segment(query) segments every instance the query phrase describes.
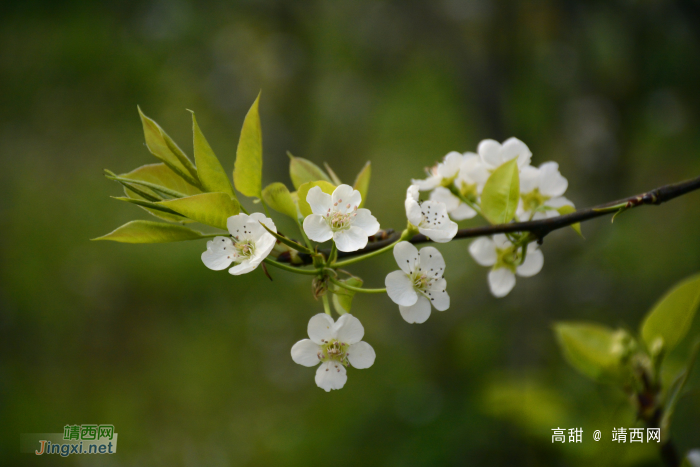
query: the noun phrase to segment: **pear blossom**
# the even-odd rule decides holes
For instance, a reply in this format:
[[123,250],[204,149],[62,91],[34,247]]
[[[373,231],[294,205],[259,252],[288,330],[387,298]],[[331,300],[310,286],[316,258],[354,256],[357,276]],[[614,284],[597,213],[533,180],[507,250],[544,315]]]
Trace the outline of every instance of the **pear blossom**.
[[439,186],[451,183],[454,178],[458,175],[462,161],[462,154],[452,151],[443,158],[443,161],[426,170],[428,178],[424,180],[413,179],[412,184],[416,185],[420,191],[426,191],[431,190]]
[[295,343],[291,350],[291,355],[294,362],[304,366],[311,367],[321,363],[316,372],[315,381],[318,387],[328,392],[334,389],[340,389],[345,385],[347,378],[346,368],[349,364],[358,369],[366,369],[373,365],[376,357],[374,349],[367,343],[361,340],[364,334],[364,328],[357,318],[349,314],[343,314],[336,323],[329,315],[321,313],[310,318],[307,330],[310,339],[304,339]]
[[530,166],[523,168],[520,173],[520,183],[521,199],[516,214],[520,221],[536,220],[558,216],[560,208],[564,206],[574,206],[572,202],[563,196],[568,186],[568,180],[560,174],[557,162],[546,162],[538,168]]
[[489,139],[483,140],[479,143],[477,151],[481,159],[489,170],[495,170],[503,164],[517,157],[520,170],[529,165],[532,155],[531,151],[523,142],[516,138],[512,137],[501,144],[494,140]]
[[454,182],[456,186],[464,196],[468,197],[480,195],[483,188],[490,175],[488,167],[482,160],[478,154],[471,152],[465,152],[461,163],[459,173]]
[[387,293],[392,301],[399,305],[399,309],[402,316],[408,323],[423,323],[428,319],[431,313],[431,305],[439,311],[444,311],[449,308],[450,298],[446,291],[446,281],[443,277],[445,262],[440,252],[434,247],[421,248],[420,253],[413,244],[404,241],[397,244],[393,250],[394,256],[401,270],[395,271],[387,275],[385,282]]
[[445,205],[447,212],[452,219],[458,221],[473,218],[478,213],[467,204],[463,202],[448,189],[440,186],[436,188],[430,193],[429,200],[432,202],[440,203]]
[[488,281],[491,293],[498,298],[506,296],[516,284],[516,275],[523,277],[534,276],[542,269],[544,258],[536,243],[529,243],[526,249],[527,253],[524,261],[522,261],[522,248],[518,248],[503,234],[496,234],[492,238],[484,237],[479,238],[469,245],[469,252],[478,264],[492,268],[488,275]]
[[309,239],[318,242],[323,242],[333,239],[339,251],[348,252],[355,251],[365,247],[369,236],[376,234],[380,227],[378,222],[368,209],[358,209],[361,202],[361,194],[348,185],[341,184],[334,191],[332,195],[325,193],[318,187],[314,187],[309,190],[306,199],[310,206],[313,213],[304,219],[303,228]]
[[448,242],[456,235],[458,228],[457,224],[449,218],[446,205],[440,202],[434,201],[425,201],[421,203],[419,200],[419,189],[417,185],[412,185],[408,188],[405,203],[406,214],[409,223],[416,227],[421,234],[425,235],[437,243],[444,243]]
[[232,237],[218,236],[207,242],[207,250],[200,255],[206,267],[213,270],[222,270],[228,267],[233,263],[238,263],[228,271],[234,275],[245,274],[255,269],[269,254],[276,244],[276,238],[264,229],[261,223],[276,233],[276,227],[273,221],[260,212],[249,215],[242,213],[227,218],[227,228]]

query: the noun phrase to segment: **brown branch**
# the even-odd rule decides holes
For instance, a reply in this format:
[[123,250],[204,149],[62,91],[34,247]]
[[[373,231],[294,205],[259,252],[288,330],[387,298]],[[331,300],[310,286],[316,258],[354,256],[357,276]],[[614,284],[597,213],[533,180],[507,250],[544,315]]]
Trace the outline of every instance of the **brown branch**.
[[[540,243],[546,235],[556,230],[578,223],[583,222],[599,217],[617,213],[623,210],[631,209],[643,205],[658,205],[693,191],[700,189],[700,176],[689,180],[656,188],[650,191],[623,199],[602,204],[589,208],[576,211],[572,213],[551,218],[534,221],[482,226],[459,230],[453,239],[482,237],[502,233],[529,232],[535,236]],[[380,240],[371,242],[363,249],[352,252],[338,252],[338,258],[346,258],[365,254],[382,248],[398,240],[400,236],[400,232],[386,231]],[[429,238],[421,234],[411,237],[410,242],[416,244],[431,242]],[[327,255],[329,251],[320,251]]]

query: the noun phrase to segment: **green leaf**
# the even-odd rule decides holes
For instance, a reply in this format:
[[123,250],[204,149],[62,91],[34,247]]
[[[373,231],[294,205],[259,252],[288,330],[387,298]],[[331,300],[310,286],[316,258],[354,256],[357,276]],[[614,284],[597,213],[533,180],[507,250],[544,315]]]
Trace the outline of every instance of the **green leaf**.
[[271,234],[280,242],[299,252],[307,254],[313,254],[313,252],[307,248],[270,229],[263,223],[259,223]]
[[[576,210],[573,206],[569,205],[565,205],[557,209],[560,215],[564,215],[576,212]],[[580,223],[576,223],[571,225],[572,229],[582,238],[584,238],[582,234],[581,227]]]
[[322,169],[312,162],[306,159],[295,157],[289,152],[286,153],[290,158],[290,176],[294,188],[298,190],[304,183],[319,181],[325,181],[331,184],[331,180],[328,176]]
[[[137,199],[128,197],[111,197],[117,200],[126,202],[154,210],[173,215],[177,217],[179,213],[162,205],[158,202],[154,202],[141,199]],[[176,220],[179,221],[179,219]]]
[[285,185],[279,182],[275,182],[267,186],[262,192],[262,199],[271,208],[296,220],[298,217],[296,204],[295,204],[289,191]]
[[354,183],[353,187],[360,192],[362,198],[361,200],[360,207],[362,207],[365,203],[369,187],[370,180],[371,174],[371,163],[369,160],[363,167],[361,171],[358,174]]
[[580,372],[593,379],[603,382],[619,381],[621,351],[619,333],[601,325],[589,323],[561,322],[554,325],[554,329],[563,354],[569,363]]
[[227,219],[240,213],[240,206],[238,201],[232,198],[227,193],[215,192],[213,193],[204,193],[184,198],[162,201],[158,204],[168,208],[194,221],[219,228],[225,230],[227,229]]
[[656,354],[662,344],[665,353],[670,352],[686,335],[691,325],[700,301],[700,273],[683,281],[662,297],[647,315],[642,325],[641,332],[642,337],[650,351]]
[[108,240],[125,243],[163,243],[206,238],[202,233],[182,226],[142,220],[128,222],[112,232],[104,236],[92,240]]
[[333,183],[337,186],[342,184],[342,182],[335,172],[332,169],[326,162],[324,162],[324,166],[327,172],[331,179],[332,183]]
[[510,222],[514,217],[518,204],[520,195],[519,180],[519,171],[517,158],[503,164],[493,172],[487,181],[482,192],[481,199],[481,208],[484,216],[491,224],[504,224]]
[[244,121],[238,145],[233,177],[236,189],[246,196],[259,198],[261,196],[262,182],[262,136],[259,112],[259,105],[260,93],[256,99],[247,114]]
[[228,194],[235,199],[236,197],[232,184],[218,159],[200,129],[197,123],[194,112],[192,112],[194,150],[194,155],[200,181],[204,190],[210,192],[222,192]]
[[146,143],[149,151],[189,183],[195,186],[199,186],[199,182],[196,169],[190,160],[178,146],[156,122],[143,114],[139,106],[138,109],[142,122]]
[[[355,292],[338,286],[334,286],[332,300],[333,305],[338,314],[342,315],[351,311],[352,302]],[[361,287],[363,283],[363,280],[357,277],[352,277],[339,281],[348,285],[356,287]]]
[[304,218],[312,213],[311,208],[306,200],[307,195],[309,190],[315,186],[319,186],[323,192],[333,195],[332,194],[336,187],[330,183],[325,181],[314,181],[302,184],[298,189],[298,200],[299,210],[301,214]]
[[[199,189],[187,182],[163,163],[155,163],[142,166],[126,174],[121,174],[118,178],[150,183],[167,188],[175,192],[188,196],[201,193]],[[135,199],[141,199],[151,201],[159,200],[164,197],[158,192],[142,185],[141,189],[135,190],[132,188],[125,188],[125,194],[129,197]],[[149,209],[142,206],[142,208],[154,216],[167,221],[174,222],[191,222],[191,221],[178,215],[169,214],[162,211]]]
[[[135,192],[145,198],[154,201],[159,201],[164,197],[171,197],[175,198],[186,197],[187,195],[153,183],[141,180],[128,179],[111,174],[106,176],[106,178],[116,181],[122,184],[130,190]],[[136,187],[143,187],[150,188],[150,191],[154,192],[158,198]]]

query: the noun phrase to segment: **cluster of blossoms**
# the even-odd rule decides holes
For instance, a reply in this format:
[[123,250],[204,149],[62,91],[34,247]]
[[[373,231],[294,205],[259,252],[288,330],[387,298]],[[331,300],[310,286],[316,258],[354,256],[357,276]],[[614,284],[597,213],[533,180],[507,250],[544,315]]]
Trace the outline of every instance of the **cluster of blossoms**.
[[[390,246],[399,269],[386,275],[385,288],[372,291],[385,292],[396,305],[407,323],[425,323],[433,308],[444,312],[451,305],[444,276],[446,264],[442,255],[435,247],[417,248],[408,241],[417,232],[437,243],[449,243],[458,233],[458,222],[481,214],[481,196],[491,174],[504,164],[517,158],[520,186],[519,204],[515,216],[520,221],[537,220],[559,215],[561,207],[574,205],[563,196],[568,184],[553,161],[534,168],[530,163],[532,153],[522,141],[512,138],[501,144],[492,140],[483,140],[475,153],[449,153],[434,167],[428,170],[428,179],[413,180],[406,193],[405,210],[408,224],[400,239]],[[308,191],[305,199],[312,213],[299,219],[308,245],[333,241],[332,254],[318,264],[321,297],[329,291],[328,281],[353,292],[369,290],[345,285],[334,278],[337,274],[333,268],[334,252],[354,252],[366,247],[370,237],[378,233],[381,226],[368,209],[360,208],[363,196],[350,185],[339,184],[330,195],[316,185]],[[346,368],[350,365],[358,369],[368,368],[375,362],[374,348],[362,340],[364,328],[357,318],[336,308],[341,315],[337,321],[332,320],[326,300],[326,314],[313,315],[308,325],[308,338],[295,343],[291,351],[293,361],[304,366],[318,366],[315,381],[318,386],[326,391],[343,388],[347,379]],[[228,271],[235,275],[250,272],[265,260],[278,242],[276,227],[272,220],[261,213],[232,215],[226,222],[230,236],[218,236],[209,241],[201,259],[209,269],[222,270],[236,263]],[[516,275],[527,277],[537,274],[543,266],[543,254],[527,235],[498,235],[476,239],[468,250],[479,265],[490,267],[488,282],[493,296],[500,297],[507,295],[515,285]],[[420,191],[430,192],[428,200],[420,201]]]
[[[547,162],[537,167],[531,165],[532,152],[523,142],[515,138],[511,138],[502,143],[490,139],[484,140],[478,145],[477,153],[467,152],[463,154],[451,152],[444,157],[442,162],[427,170],[428,176],[425,180],[413,180],[406,199],[406,209],[409,220],[420,232],[437,242],[449,241],[457,232],[456,225],[450,229],[444,225],[439,234],[427,229],[436,226],[426,221],[440,217],[445,210],[450,218],[456,221],[472,218],[479,214],[482,192],[491,174],[505,163],[517,158],[520,193],[519,201],[515,216],[518,221],[530,221],[544,219],[560,215],[563,209],[573,209],[573,203],[564,196],[569,182],[560,174],[557,162]],[[479,238],[470,245],[469,251],[478,264],[491,268],[487,278],[493,296],[502,297],[508,294],[515,285],[515,276],[529,277],[539,273],[543,264],[543,255],[535,243],[524,243],[530,240],[523,236],[508,236],[499,233],[491,238]],[[420,219],[415,205],[440,215]],[[418,200],[418,191],[430,191],[429,200],[422,203]]]

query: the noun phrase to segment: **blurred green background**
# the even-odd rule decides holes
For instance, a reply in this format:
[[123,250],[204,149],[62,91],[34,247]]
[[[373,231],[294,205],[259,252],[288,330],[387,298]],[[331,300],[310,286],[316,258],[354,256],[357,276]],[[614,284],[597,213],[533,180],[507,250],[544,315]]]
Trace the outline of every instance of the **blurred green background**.
[[[385,229],[405,226],[403,201],[408,181],[450,151],[474,151],[480,139],[517,136],[530,146],[535,164],[555,159],[570,182],[567,196],[583,208],[700,174],[700,8],[696,1],[629,0],[581,2],[526,1],[206,1],[169,0],[110,2],[31,0],[0,5],[0,354],[0,461],[3,465],[212,466],[380,465],[384,466],[487,465],[660,465],[653,445],[612,445],[612,427],[637,427],[632,409],[619,391],[590,382],[567,365],[559,353],[550,326],[557,320],[589,320],[637,329],[644,313],[675,282],[700,270],[700,194],[694,193],[660,207],[648,207],[584,224],[585,242],[567,229],[546,237],[544,270],[534,278],[520,280],[511,295],[497,301],[487,291],[486,272],[468,256],[466,240],[439,246],[448,259],[447,279],[453,306],[420,325],[408,325],[387,296],[357,296],[352,311],[365,324],[365,338],[378,352],[371,370],[350,370],[346,388],[327,394],[313,384],[314,370],[295,365],[288,354],[293,343],[305,337],[308,318],[322,310],[307,279],[273,269],[274,283],[259,270],[239,278],[206,269],[199,258],[205,241],[158,245],[131,245],[89,241],[132,219],[150,219],[146,211],[108,198],[122,194],[119,186],[102,178],[103,167],[121,173],[155,160],[144,146],[137,104],[191,154],[190,108],[227,171],[231,171],[243,117],[260,89],[264,147],[264,182],[289,181],[286,152],[331,165],[343,180],[351,181],[367,159],[374,165],[368,205]],[[18,453],[19,433],[61,432],[65,424],[113,423],[120,437],[116,456],[41,457]],[[681,401],[671,434],[682,451],[700,446],[698,391]],[[390,254],[352,269],[377,288],[396,264]],[[583,427],[583,444],[551,444],[551,428]],[[688,352],[690,337],[670,357],[681,363]],[[595,428],[604,432],[601,443],[591,439]],[[699,370],[689,384],[698,389]]]

